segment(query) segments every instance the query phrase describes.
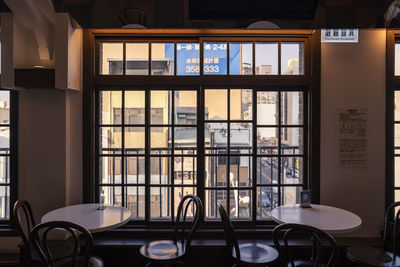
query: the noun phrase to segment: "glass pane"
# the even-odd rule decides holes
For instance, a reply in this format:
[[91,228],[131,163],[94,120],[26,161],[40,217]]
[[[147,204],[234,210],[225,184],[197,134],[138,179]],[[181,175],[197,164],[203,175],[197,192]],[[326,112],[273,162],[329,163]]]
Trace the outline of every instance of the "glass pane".
[[227,178],[226,174],[227,172],[227,157],[223,156],[206,156],[205,159],[205,187],[226,187],[227,185]]
[[121,132],[122,128],[120,127],[100,127],[99,130],[99,139],[100,144],[99,153],[102,154],[118,154],[122,152],[122,147]]
[[171,154],[171,128],[169,127],[151,127],[150,130],[151,154]]
[[143,91],[126,91],[125,94],[125,119],[124,123],[127,124],[144,124],[145,122],[145,92]]
[[196,172],[197,164],[196,159],[197,158],[193,157],[176,156],[174,159],[174,184],[189,184],[196,185],[197,181],[196,178]]
[[233,156],[231,157],[230,158],[230,186],[233,187],[250,187],[252,184],[252,157],[250,156],[244,156],[240,157],[238,156]]
[[151,48],[151,55],[152,59],[151,66],[151,74],[154,75],[174,75],[174,43],[152,43]]
[[251,120],[252,118],[252,90],[250,89],[231,89],[230,92],[230,119],[233,120]]
[[225,190],[205,190],[205,203],[204,207],[205,211],[205,215],[206,219],[216,219],[220,218],[219,212],[218,209],[218,204],[219,200],[224,206],[226,210],[227,209],[227,205],[226,201],[227,197],[227,191]]
[[175,127],[174,130],[174,144],[175,148],[174,153],[179,154],[196,154],[197,150],[197,128],[195,127]]
[[126,157],[125,160],[125,175],[126,175],[125,179],[126,183],[131,184],[138,184],[136,183],[144,184],[145,182],[145,158],[143,157]]
[[303,93],[301,92],[282,92],[281,95],[281,111],[282,109],[281,118],[281,123],[284,125],[298,125],[303,123]]
[[296,204],[300,202],[299,200],[300,198],[300,191],[302,191],[302,187],[300,186],[286,186],[281,188],[281,205]]
[[10,208],[10,186],[0,186],[0,220],[9,220]]
[[100,178],[99,176],[100,183],[105,184],[120,184],[121,182],[121,157],[100,157],[99,162],[99,172]]
[[303,181],[303,158],[299,157],[283,157],[281,158],[281,162],[282,170],[281,168],[282,183],[287,184],[301,184]]
[[123,75],[123,43],[102,42],[100,45],[100,75]]
[[170,219],[171,201],[171,189],[167,187],[151,187],[150,190],[150,213],[151,219],[156,220],[166,220]]
[[251,215],[252,209],[252,195],[251,190],[230,190],[230,215],[231,219],[235,220],[236,219],[247,219],[247,220],[251,219],[252,213]]
[[258,157],[257,160],[257,184],[273,184],[271,183],[277,184],[278,182],[278,158],[276,157]]
[[229,74],[232,75],[252,75],[253,73],[253,63],[252,56],[253,58],[252,52],[253,48],[252,43],[230,43],[229,58],[230,56],[230,67]]
[[144,154],[145,152],[145,128],[143,127],[126,127],[125,130],[125,149],[126,153],[133,154]]
[[271,219],[270,211],[277,206],[278,206],[278,187],[258,187],[257,190],[257,219]]
[[177,43],[177,75],[200,75],[200,44],[198,43]]
[[281,75],[304,75],[304,42],[293,42],[287,43],[283,42],[285,43],[281,43]]
[[150,178],[150,183],[153,184],[171,184],[171,158],[169,157],[151,157],[150,160],[150,169],[151,173]]
[[256,75],[277,75],[278,73],[278,43],[256,43],[255,46],[255,71]]
[[127,207],[131,212],[131,218],[136,220],[140,219],[143,220],[145,216],[145,187],[141,186],[127,186],[125,192],[126,190],[126,195],[125,199],[127,200]]
[[148,75],[149,73],[148,69],[149,69],[148,63],[149,61],[149,44],[147,43],[126,43],[126,75]]
[[276,125],[280,122],[278,120],[279,112],[279,108],[278,101],[279,101],[277,92],[272,92],[264,91],[262,92],[257,92],[257,124],[260,125]]
[[400,91],[395,91],[394,94],[394,120],[396,121],[400,121]]
[[227,90],[225,89],[206,89],[205,92],[205,120],[227,120]]
[[10,122],[10,92],[8,91],[1,91],[0,89],[0,124],[9,124]]
[[231,123],[230,126],[230,152],[233,153],[252,153],[252,124],[248,123]]
[[9,183],[10,181],[10,157],[8,156],[3,156],[1,157],[0,158],[0,183]]
[[121,124],[122,122],[122,92],[120,91],[101,91],[100,94],[100,123],[103,124]]
[[110,205],[121,206],[122,204],[122,200],[121,187],[119,186],[101,186],[102,187],[99,187],[100,199],[100,203],[101,203],[103,198],[104,200],[104,204],[106,205]]
[[[197,191],[195,187],[175,187],[174,190],[174,214],[176,218],[178,211],[178,207],[183,197],[187,195],[192,194],[196,195],[196,191]],[[196,212],[193,204],[190,204],[189,208],[188,206],[187,217],[188,218],[193,218],[193,214]],[[185,206],[183,206],[183,209],[187,207]],[[184,212],[184,210],[181,211]]]
[[174,123],[176,124],[197,125],[197,91],[181,91],[175,91],[175,108],[174,117],[175,115]]
[[281,148],[282,154],[302,154],[303,152],[303,128],[288,128],[285,127],[281,128]]
[[227,151],[227,123],[206,123],[205,126],[205,153],[226,153]]
[[400,157],[395,157],[394,160],[394,181],[395,187],[400,187]]
[[397,122],[394,126],[394,143],[395,147],[400,147],[400,124],[397,124]]
[[227,42],[204,42],[204,57],[203,61],[204,69],[203,68],[204,75],[227,75]]
[[258,127],[257,130],[257,152],[258,154],[262,154],[269,155],[278,154],[278,134],[279,128],[275,127]]
[[400,44],[398,43],[396,43],[395,46],[395,76],[400,75]]
[[153,124],[169,124],[171,123],[172,99],[171,91],[163,90],[165,91],[157,91],[153,90],[152,92],[151,90],[151,114],[150,123]]

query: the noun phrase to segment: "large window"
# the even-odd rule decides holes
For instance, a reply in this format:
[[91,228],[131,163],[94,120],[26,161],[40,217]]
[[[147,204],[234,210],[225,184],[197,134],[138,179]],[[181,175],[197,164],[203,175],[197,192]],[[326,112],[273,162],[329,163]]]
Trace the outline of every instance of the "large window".
[[100,36],[93,39],[95,70],[91,91],[94,96],[95,126],[93,134],[95,156],[92,175],[94,183],[93,200],[128,207],[132,212],[132,220],[140,222],[169,222],[173,220],[180,200],[186,194],[198,194],[203,201],[206,221],[219,219],[217,208],[218,200],[224,204],[233,220],[244,222],[264,222],[270,219],[270,211],[277,205],[299,203],[299,191],[310,185],[309,172],[309,103],[311,89],[309,49],[310,45],[310,35],[292,36],[285,33],[285,37],[216,37],[186,36],[178,38],[159,38],[152,40],[129,36]]

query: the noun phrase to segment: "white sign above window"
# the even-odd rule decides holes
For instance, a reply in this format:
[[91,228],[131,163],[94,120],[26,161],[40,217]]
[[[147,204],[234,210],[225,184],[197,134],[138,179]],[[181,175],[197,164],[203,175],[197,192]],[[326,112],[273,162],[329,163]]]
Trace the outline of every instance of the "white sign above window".
[[358,29],[322,29],[321,32],[321,42],[328,42],[347,43],[351,43],[358,42]]

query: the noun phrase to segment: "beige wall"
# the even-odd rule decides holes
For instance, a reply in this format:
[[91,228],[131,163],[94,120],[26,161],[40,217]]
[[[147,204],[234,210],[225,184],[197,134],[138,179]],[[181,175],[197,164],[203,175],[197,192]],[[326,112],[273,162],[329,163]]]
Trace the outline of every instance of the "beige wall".
[[[378,236],[383,223],[385,188],[385,116],[386,34],[384,29],[359,30],[359,43],[322,43],[321,100],[321,203],[335,206],[349,210],[356,213],[362,218],[363,222],[361,229],[350,235],[357,236]],[[337,162],[337,148],[338,144],[337,123],[337,108],[368,108],[367,129],[367,167],[359,168],[342,167]]]

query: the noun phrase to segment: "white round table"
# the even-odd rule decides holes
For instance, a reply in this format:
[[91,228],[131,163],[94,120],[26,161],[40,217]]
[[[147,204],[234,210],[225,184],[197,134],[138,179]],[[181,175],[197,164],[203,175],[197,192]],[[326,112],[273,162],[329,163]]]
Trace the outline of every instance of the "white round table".
[[359,216],[351,212],[341,209],[329,206],[313,204],[311,204],[311,208],[302,208],[297,204],[295,205],[290,205],[278,206],[271,211],[271,215],[276,223],[294,223],[312,226],[320,229],[332,234],[346,233],[354,231],[360,228],[362,221]]
[[114,206],[107,206],[103,209],[97,209],[102,205],[98,203],[93,203],[91,204],[86,204],[74,205],[57,209],[47,213],[42,217],[41,221],[42,223],[52,221],[68,221],[82,226],[86,228],[89,232],[93,233],[100,232],[119,227],[129,221],[131,216],[131,211],[126,208],[122,207]]

